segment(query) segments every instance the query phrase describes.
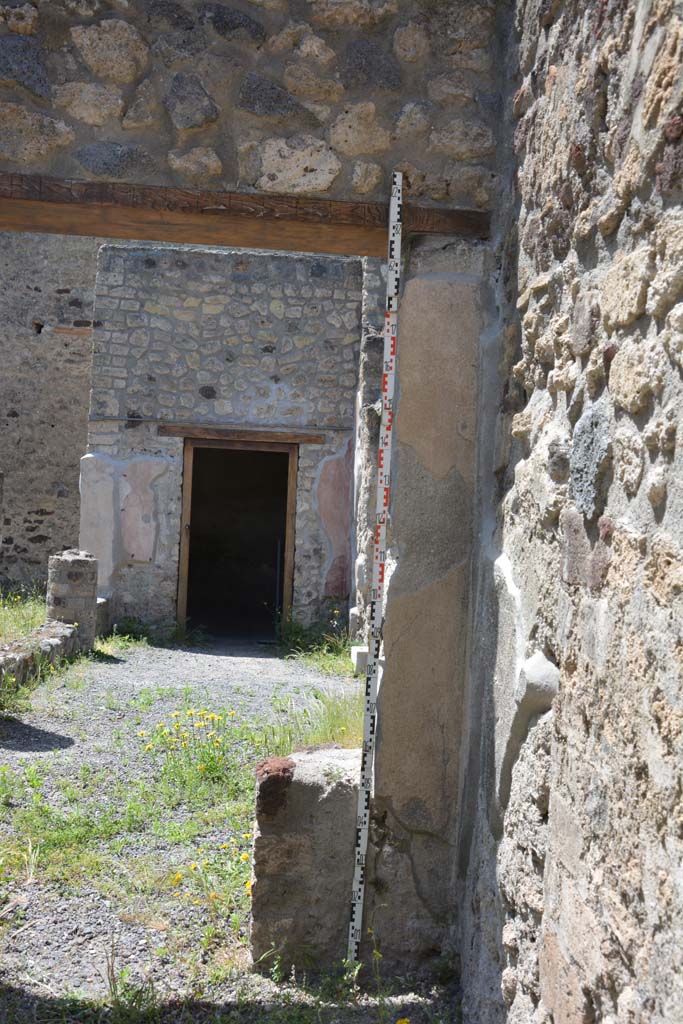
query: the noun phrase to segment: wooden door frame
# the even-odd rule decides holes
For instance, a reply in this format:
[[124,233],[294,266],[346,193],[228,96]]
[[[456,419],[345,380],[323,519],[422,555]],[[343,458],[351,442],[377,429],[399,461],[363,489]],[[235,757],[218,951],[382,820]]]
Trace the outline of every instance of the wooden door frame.
[[292,613],[293,591],[298,460],[299,446],[297,442],[253,440],[201,439],[185,437],[184,442],[181,516],[176,619],[181,627],[185,626],[187,617],[188,578],[191,528],[192,486],[194,450],[204,448],[217,448],[225,450],[243,450],[255,452],[282,452],[288,454],[288,463],[283,584],[283,615],[286,620]]

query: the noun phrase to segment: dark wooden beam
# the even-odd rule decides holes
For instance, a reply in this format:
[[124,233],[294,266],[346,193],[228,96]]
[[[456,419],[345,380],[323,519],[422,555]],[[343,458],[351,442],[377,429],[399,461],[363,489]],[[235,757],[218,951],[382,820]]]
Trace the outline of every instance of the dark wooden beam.
[[[219,192],[191,189],[70,180],[19,174],[0,174],[0,230],[188,243],[381,257],[386,256],[388,205],[379,203],[338,201],[290,196]],[[472,210],[455,210],[404,205],[404,228],[408,233],[450,235],[485,239],[489,233],[489,214]]]
[[211,426],[183,424],[159,424],[157,431],[159,436],[181,437],[194,440],[214,440],[256,443],[260,442],[273,443],[321,445],[325,443],[326,437],[324,433],[315,433],[308,431],[287,431],[215,427]]

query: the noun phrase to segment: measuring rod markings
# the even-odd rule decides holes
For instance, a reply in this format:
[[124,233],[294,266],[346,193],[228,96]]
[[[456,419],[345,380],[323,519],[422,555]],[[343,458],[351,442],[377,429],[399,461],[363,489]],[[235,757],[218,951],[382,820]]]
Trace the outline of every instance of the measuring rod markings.
[[356,821],[355,854],[347,958],[351,961],[359,961],[365,888],[365,870],[368,841],[377,716],[378,665],[382,639],[382,614],[386,556],[386,531],[390,492],[390,470],[393,427],[393,409],[397,348],[397,327],[400,278],[402,216],[402,173],[393,172],[389,216],[388,268],[381,392],[382,404],[377,466],[377,494],[373,549],[371,598],[369,608],[369,631],[361,769]]

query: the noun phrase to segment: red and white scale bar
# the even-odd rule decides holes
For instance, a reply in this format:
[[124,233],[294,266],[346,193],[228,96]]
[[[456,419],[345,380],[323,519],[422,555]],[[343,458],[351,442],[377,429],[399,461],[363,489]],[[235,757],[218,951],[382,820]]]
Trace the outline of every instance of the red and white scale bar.
[[378,458],[377,492],[371,598],[369,609],[369,632],[362,756],[356,825],[354,870],[347,959],[359,962],[365,889],[365,871],[369,829],[377,718],[378,669],[382,640],[382,615],[385,578],[387,520],[390,500],[390,475],[393,428],[393,406],[396,370],[398,311],[400,279],[402,219],[402,173],[393,172],[389,216],[388,265],[382,384],[382,403]]

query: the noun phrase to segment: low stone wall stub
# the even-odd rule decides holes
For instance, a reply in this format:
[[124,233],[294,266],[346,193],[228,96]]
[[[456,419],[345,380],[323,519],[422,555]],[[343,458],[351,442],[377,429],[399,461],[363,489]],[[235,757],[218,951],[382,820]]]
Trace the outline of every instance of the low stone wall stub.
[[69,549],[59,554],[51,556],[49,560],[46,611],[47,619],[72,624],[77,628],[79,646],[82,651],[92,650],[97,630],[97,559],[87,552],[73,549]]
[[46,663],[53,665],[78,653],[80,649],[78,631],[75,625],[48,620],[45,624],[34,630],[24,639],[0,646],[0,705],[7,693],[15,691],[30,681]]
[[257,767],[256,818],[253,858],[251,948],[255,968],[268,971],[276,954],[285,971],[294,966],[315,971],[339,967],[346,956],[354,856],[355,819],[361,755],[358,750],[324,749],[294,753],[288,758],[270,758]]

